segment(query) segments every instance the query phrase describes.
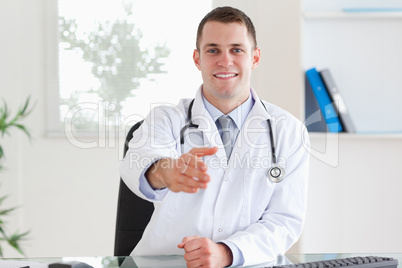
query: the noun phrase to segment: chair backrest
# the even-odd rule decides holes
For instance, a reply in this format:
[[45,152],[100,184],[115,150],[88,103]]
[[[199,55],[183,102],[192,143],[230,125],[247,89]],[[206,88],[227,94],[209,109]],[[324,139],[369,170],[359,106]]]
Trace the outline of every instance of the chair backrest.
[[[118,199],[117,215],[116,222],[115,239],[114,256],[129,256],[130,254],[141,238],[145,228],[147,225],[151,217],[154,210],[154,207],[152,203],[140,198],[131,191],[120,178],[120,183]],[[134,131],[141,125],[143,121],[140,121],[132,127],[127,135],[124,148],[124,155],[127,153],[129,142],[132,138]]]

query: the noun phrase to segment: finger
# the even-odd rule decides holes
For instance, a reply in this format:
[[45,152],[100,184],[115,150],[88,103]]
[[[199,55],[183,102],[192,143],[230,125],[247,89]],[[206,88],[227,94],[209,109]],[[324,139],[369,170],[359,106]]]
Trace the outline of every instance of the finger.
[[[174,192],[179,192],[194,193],[198,192],[199,188],[202,188],[199,186],[195,186],[197,187],[191,186],[189,186],[184,184],[180,181],[178,181],[170,186],[169,185],[169,189]],[[188,178],[183,178],[185,179],[178,179],[180,180],[184,180]],[[184,177],[186,176],[182,176],[180,177]]]
[[203,264],[200,258],[195,258],[197,259],[190,260],[189,259],[186,263],[187,268],[193,268],[202,267],[203,265]]
[[205,172],[207,170],[207,166],[201,158],[196,155],[189,152],[181,156],[178,160],[179,161],[178,164],[179,169],[183,172],[185,171],[187,167],[191,166],[195,168]]
[[175,192],[179,192],[182,191],[180,192],[191,193],[196,193],[198,192],[200,187],[192,187],[184,185],[180,185],[177,190],[178,191],[171,190]]
[[207,187],[207,184],[203,182],[197,181],[190,177],[186,177],[182,176],[185,178],[180,178],[181,182],[180,180],[177,185],[180,189],[178,190],[189,192],[194,192],[194,190],[196,190],[195,192],[197,192],[199,188],[204,189],[208,188]]
[[194,178],[188,177],[184,177],[186,178],[183,178],[174,185],[171,186],[175,186],[170,189],[175,192],[183,191],[186,192],[198,192],[199,189],[206,189],[207,187],[207,182],[203,182],[192,179]]
[[195,239],[197,239],[200,237],[197,235],[195,236],[191,236],[185,237],[183,238],[181,243],[177,246],[179,247],[180,245],[180,248],[184,248],[184,245],[191,241]]
[[199,250],[205,246],[205,238],[203,238],[198,236],[196,237],[192,237],[192,239],[188,241],[187,242],[184,246],[184,249],[186,253],[194,252],[198,252]]
[[190,166],[188,167],[181,173],[185,176],[181,177],[181,182],[187,185],[193,186],[197,186],[198,187],[202,184],[204,184],[210,181],[210,177],[206,172],[202,171],[199,170],[193,167]]
[[192,263],[192,266],[196,267],[195,262],[200,260],[202,256],[199,255],[201,254],[199,250],[195,250],[197,251],[187,252],[183,255],[184,259],[187,263],[187,264]]
[[200,148],[193,148],[191,151],[190,149],[190,153],[195,155],[199,157],[210,155],[212,155],[216,153],[218,149],[217,147],[204,147]]

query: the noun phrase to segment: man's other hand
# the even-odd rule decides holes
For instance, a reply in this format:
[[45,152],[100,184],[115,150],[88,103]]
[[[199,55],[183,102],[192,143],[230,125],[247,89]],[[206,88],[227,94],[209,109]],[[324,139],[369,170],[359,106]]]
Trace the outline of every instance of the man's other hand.
[[182,242],[177,246],[185,250],[184,258],[187,263],[187,267],[206,267],[217,268],[229,266],[232,264],[233,258],[232,253],[228,246],[222,243],[216,243],[209,239],[204,237],[194,236],[183,238]]

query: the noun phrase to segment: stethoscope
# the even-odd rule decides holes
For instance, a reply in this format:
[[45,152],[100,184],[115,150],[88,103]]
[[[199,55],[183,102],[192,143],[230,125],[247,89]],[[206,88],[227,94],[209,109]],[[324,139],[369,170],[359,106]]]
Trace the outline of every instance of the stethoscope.
[[[277,165],[277,160],[275,150],[275,145],[273,135],[272,126],[270,120],[271,119],[267,119],[267,123],[268,125],[270,138],[272,157],[273,166],[268,170],[268,174],[267,174],[270,181],[274,183],[278,183],[282,181],[284,179],[285,175],[285,171],[282,167]],[[189,123],[183,127],[180,131],[180,139],[181,151],[184,152],[184,135],[186,130],[190,128],[194,128],[198,129],[199,125],[193,123],[192,120],[192,107],[194,102],[194,98],[190,104],[188,108],[188,117]],[[268,111],[267,110],[263,102],[261,101],[262,104],[266,111]]]

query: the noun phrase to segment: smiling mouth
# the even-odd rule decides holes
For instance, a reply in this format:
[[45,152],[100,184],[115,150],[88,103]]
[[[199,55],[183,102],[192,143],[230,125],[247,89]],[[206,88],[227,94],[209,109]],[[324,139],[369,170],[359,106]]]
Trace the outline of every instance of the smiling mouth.
[[235,77],[239,74],[231,73],[233,74],[215,74],[214,76],[218,78],[230,78]]

